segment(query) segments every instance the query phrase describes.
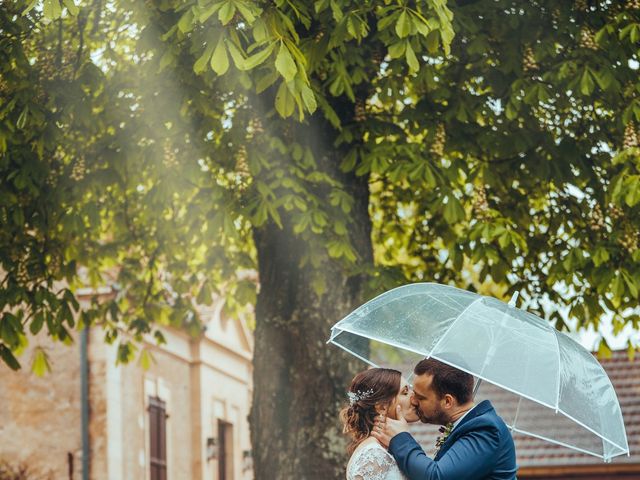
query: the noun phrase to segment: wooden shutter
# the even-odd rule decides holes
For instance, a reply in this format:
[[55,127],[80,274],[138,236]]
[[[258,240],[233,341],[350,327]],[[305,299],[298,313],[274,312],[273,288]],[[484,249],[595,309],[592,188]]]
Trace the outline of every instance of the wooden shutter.
[[167,480],[166,444],[166,403],[157,397],[149,397],[149,409],[150,441],[150,480]]

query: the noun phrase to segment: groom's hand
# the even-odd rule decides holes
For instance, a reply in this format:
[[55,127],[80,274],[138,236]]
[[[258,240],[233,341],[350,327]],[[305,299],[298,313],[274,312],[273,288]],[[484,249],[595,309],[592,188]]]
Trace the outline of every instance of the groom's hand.
[[371,435],[379,441],[384,447],[388,448],[390,442],[393,437],[400,433],[408,431],[408,425],[402,413],[400,404],[396,408],[396,416],[398,420],[390,419],[390,418],[378,415],[374,422],[374,427]]

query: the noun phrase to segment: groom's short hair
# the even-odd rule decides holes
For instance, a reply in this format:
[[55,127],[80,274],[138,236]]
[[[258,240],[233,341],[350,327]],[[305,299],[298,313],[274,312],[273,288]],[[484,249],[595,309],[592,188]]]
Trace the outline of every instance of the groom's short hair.
[[474,380],[472,375],[442,362],[433,358],[426,358],[418,363],[414,369],[414,375],[420,375],[427,374],[433,377],[431,386],[438,396],[443,397],[446,393],[454,396],[459,403],[463,404],[472,400],[474,383]]

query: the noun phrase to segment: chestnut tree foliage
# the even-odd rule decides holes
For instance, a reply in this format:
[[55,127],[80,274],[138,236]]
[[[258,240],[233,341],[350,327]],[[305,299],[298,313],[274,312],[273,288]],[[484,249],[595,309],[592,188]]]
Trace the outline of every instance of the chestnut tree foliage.
[[[0,355],[9,368],[19,368],[18,355],[30,337],[45,329],[53,338],[71,342],[71,330],[90,324],[102,325],[108,342],[119,342],[119,359],[131,361],[144,334],[163,340],[158,325],[185,327],[196,335],[202,330],[195,305],[210,303],[214,292],[225,296],[229,313],[256,305],[256,406],[276,394],[260,381],[265,378],[286,398],[272,417],[252,412],[252,439],[264,453],[254,455],[258,477],[317,478],[341,471],[343,460],[335,418],[347,382],[358,365],[326,347],[291,349],[292,344],[321,345],[332,322],[377,292],[407,281],[435,281],[469,287],[469,275],[520,291],[528,308],[564,328],[567,315],[580,327],[597,326],[604,313],[612,312],[616,329],[639,322],[635,309],[640,291],[640,148],[640,5],[639,1],[463,0],[271,0],[9,0],[0,5],[0,303]],[[315,405],[296,390],[310,368],[331,386]],[[79,289],[113,285],[111,293],[79,308]],[[46,355],[38,349],[31,364],[38,373],[46,369]],[[260,289],[240,273],[257,269]],[[290,408],[309,423],[293,427]],[[296,462],[286,457],[299,445]],[[269,443],[270,431],[284,439]],[[313,444],[326,452],[313,457]]]

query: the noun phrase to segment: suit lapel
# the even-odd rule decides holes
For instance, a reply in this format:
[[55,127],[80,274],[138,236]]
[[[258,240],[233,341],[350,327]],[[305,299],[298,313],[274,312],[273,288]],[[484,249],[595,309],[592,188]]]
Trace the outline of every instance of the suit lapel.
[[489,400],[484,400],[470,411],[454,429],[445,441],[434,458],[434,460],[438,460],[447,451],[460,435],[464,433],[466,429],[462,427],[468,422],[473,419],[485,414],[494,408],[493,407]]

